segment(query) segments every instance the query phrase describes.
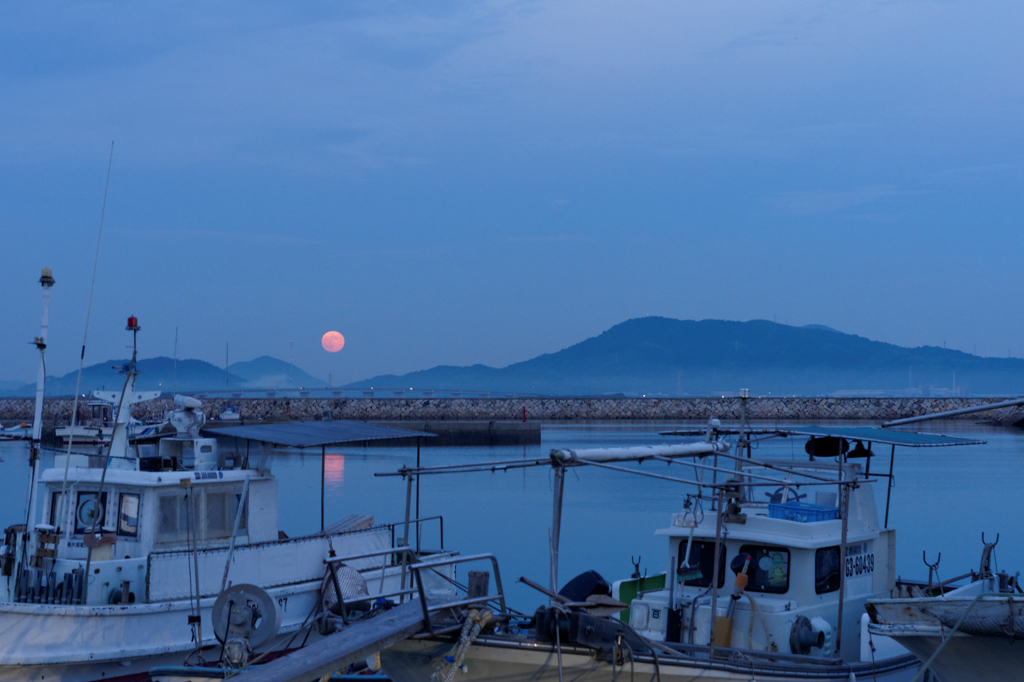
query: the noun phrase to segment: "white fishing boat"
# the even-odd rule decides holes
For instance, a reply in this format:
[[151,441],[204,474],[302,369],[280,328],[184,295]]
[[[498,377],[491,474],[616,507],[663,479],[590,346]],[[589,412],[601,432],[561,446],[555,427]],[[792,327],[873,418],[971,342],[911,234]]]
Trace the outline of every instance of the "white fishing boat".
[[217,418],[221,421],[241,421],[241,416],[235,405],[228,404],[222,412],[220,412]]
[[[530,619],[486,625],[476,637],[428,635],[407,639],[382,653],[383,668],[394,682],[423,681],[435,673],[446,682],[454,675],[453,650],[464,669],[457,679],[468,681],[613,680],[624,674],[635,680],[729,680],[769,679],[788,682],[862,679],[911,682],[922,666],[919,660],[891,638],[869,634],[865,601],[889,596],[895,584],[895,531],[879,519],[869,471],[872,443],[918,447],[961,445],[979,441],[865,428],[742,429],[734,452],[715,424],[703,443],[657,448],[552,451],[549,463],[555,475],[555,508],[551,533],[552,573],[549,589],[521,578],[552,598]],[[635,576],[610,585],[595,572],[578,576],[558,590],[557,565],[562,487],[567,467],[594,466],[677,481],[691,486],[681,508],[657,534],[666,539],[666,572],[656,576]],[[749,459],[751,442],[766,437],[808,435],[810,462]],[[609,462],[657,460],[691,467],[695,477],[688,480]],[[503,468],[507,463],[417,470],[419,474]]]
[[[82,444],[109,444],[117,421],[117,412],[120,395],[120,391],[101,391],[95,390],[91,392],[92,398],[79,408],[78,423],[56,428],[54,433],[56,437],[66,443],[70,441]],[[156,438],[167,424],[166,420],[153,423],[145,423],[129,415],[129,420],[126,427],[129,439],[135,440]],[[145,391],[126,396],[130,411],[130,405],[157,399],[161,396],[161,391]]]
[[[867,629],[872,636],[890,638],[909,650],[943,681],[968,680],[979,682],[998,682],[1019,678],[1024,670],[1024,602],[1019,575],[993,571],[992,551],[998,542],[986,543],[982,534],[982,560],[978,571],[943,582],[932,581],[932,574],[937,572],[941,554],[935,564],[929,564],[929,582],[898,581],[892,598],[871,600],[866,606],[871,619]],[[966,584],[956,585],[963,580],[969,580]]]
[[25,440],[31,436],[33,425],[23,422],[4,427],[0,424],[0,441],[4,441]]
[[[161,441],[156,453],[145,454],[128,444],[129,403],[144,396],[133,391],[135,372],[133,352],[110,445],[99,454],[68,452],[56,455],[50,468],[41,468],[38,427],[31,443],[33,465],[27,519],[7,526],[0,552],[0,680],[43,681],[147,680],[150,667],[204,662],[241,667],[262,651],[286,651],[328,632],[332,608],[354,599],[368,609],[375,594],[407,592],[407,564],[419,559],[409,546],[410,519],[405,520],[403,545],[395,547],[395,525],[375,525],[369,517],[355,517],[311,535],[288,537],[279,528],[277,482],[271,471],[273,449],[258,446],[242,454],[221,452],[216,439],[200,436],[204,418],[194,399],[177,397],[179,408],[171,417],[178,434]],[[440,564],[417,585],[420,594],[448,594],[454,567]],[[355,423],[358,439],[404,436],[428,435]],[[347,442],[346,422],[330,422],[331,434],[319,433],[319,442]],[[44,281],[43,336],[36,340],[45,349],[47,285]],[[37,424],[42,402],[41,380],[36,402]],[[129,318],[129,329],[138,332],[137,319]],[[443,550],[432,555],[437,560],[451,555]]]

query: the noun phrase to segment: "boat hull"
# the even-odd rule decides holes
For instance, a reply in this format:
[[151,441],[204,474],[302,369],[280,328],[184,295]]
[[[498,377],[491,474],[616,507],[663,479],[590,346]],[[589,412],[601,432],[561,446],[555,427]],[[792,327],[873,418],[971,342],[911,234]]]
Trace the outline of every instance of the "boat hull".
[[[659,654],[657,663],[650,655],[638,655],[632,665],[627,658],[624,668],[612,665],[595,657],[593,649],[565,645],[562,649],[562,679],[567,682],[610,682],[625,675],[636,682],[685,682],[698,678],[703,682],[748,682],[752,679],[769,679],[776,682],[819,681],[849,682],[851,671],[857,679],[871,679],[880,682],[910,682],[920,669],[920,662],[909,655],[872,663],[805,665],[703,659]],[[553,644],[512,638],[482,637],[469,647],[465,658],[466,674],[456,673],[456,679],[462,682],[556,682],[560,679],[557,653]],[[420,682],[429,679],[434,670],[452,648],[453,640],[449,638],[406,639],[381,653],[382,668],[392,682]]]
[[1019,679],[1024,669],[1024,641],[1020,638],[1024,631],[1024,604],[1013,595],[997,596],[993,595],[973,598],[953,597],[880,600],[871,603],[874,622],[867,627],[872,634],[888,636],[909,650],[922,661],[931,661],[928,668],[943,680],[970,680],[980,682],[992,682]]
[[[178,665],[195,648],[192,627],[187,623],[193,607],[187,600],[157,604],[136,604],[124,606],[68,606],[37,604],[0,604],[0,681],[80,682],[126,678],[141,674],[140,680],[148,680],[148,669],[160,665]],[[281,608],[282,619],[281,638],[291,636],[300,626],[319,601],[320,582],[267,590]],[[207,597],[201,601],[202,641],[216,659],[221,651],[212,630],[211,610],[215,599]]]

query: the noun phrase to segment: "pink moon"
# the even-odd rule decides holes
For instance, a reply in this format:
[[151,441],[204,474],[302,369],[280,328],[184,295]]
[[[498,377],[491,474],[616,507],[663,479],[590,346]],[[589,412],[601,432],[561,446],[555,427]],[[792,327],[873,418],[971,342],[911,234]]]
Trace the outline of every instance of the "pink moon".
[[329,331],[322,336],[322,345],[325,350],[334,354],[344,348],[345,340],[342,334],[336,331]]

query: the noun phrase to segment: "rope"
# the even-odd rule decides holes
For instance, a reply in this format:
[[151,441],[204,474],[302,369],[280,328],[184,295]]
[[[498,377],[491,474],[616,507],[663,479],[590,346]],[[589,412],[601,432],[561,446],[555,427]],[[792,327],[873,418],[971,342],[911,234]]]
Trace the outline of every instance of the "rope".
[[459,638],[432,674],[430,679],[442,682],[451,682],[456,671],[468,672],[464,660],[469,647],[478,636],[481,630],[493,617],[493,613],[487,609],[480,610],[472,609],[467,613]]
[[[763,613],[760,608],[759,604],[755,601],[749,593],[744,592],[744,595],[748,598],[751,603],[753,608],[757,613],[759,617],[766,636],[766,652],[768,649],[768,645],[770,645],[770,635]],[[753,613],[751,614],[748,630],[748,649],[753,649],[752,644]]]
[[[101,212],[101,216],[94,259],[94,265],[87,308],[87,313],[82,347],[80,357],[80,365],[77,376],[71,420],[71,428],[68,439],[68,455],[66,460],[60,500],[66,507],[67,501],[64,496],[67,484],[71,451],[73,440],[74,428],[76,424],[80,386],[84,363],[84,356],[88,332],[98,262],[107,198],[114,145],[112,140],[110,155]],[[68,532],[66,539],[71,536]]]

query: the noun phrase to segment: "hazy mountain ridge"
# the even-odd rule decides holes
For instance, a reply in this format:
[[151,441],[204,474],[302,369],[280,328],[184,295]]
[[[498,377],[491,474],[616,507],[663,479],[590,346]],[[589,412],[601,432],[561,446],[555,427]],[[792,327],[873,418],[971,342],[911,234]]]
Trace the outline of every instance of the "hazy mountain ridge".
[[[959,351],[931,346],[906,348],[817,325],[796,327],[768,321],[676,320],[657,316],[629,320],[562,350],[500,368],[477,364],[463,367],[446,365],[400,375],[381,375],[348,384],[345,388],[487,391],[550,395],[588,395],[711,396],[749,388],[754,395],[1016,395],[1024,393],[1024,360],[1013,358],[983,358]],[[223,368],[200,360],[178,360],[176,380],[173,358],[159,357],[139,361],[138,389],[188,392],[238,390],[327,388],[327,383],[282,360],[265,355],[249,361],[232,363],[227,377]],[[80,392],[103,388],[117,390],[125,380],[118,370],[128,360],[113,360],[84,369]],[[52,396],[73,394],[77,371],[59,377],[47,377],[46,395]],[[6,382],[0,385],[0,395],[33,396],[35,383]]]
[[[160,390],[166,392],[194,392],[215,390],[240,390],[326,387],[327,383],[286,362],[267,356],[262,356],[253,360],[231,364],[226,376],[224,368],[201,360],[178,360],[175,367],[174,359],[161,356],[139,360],[137,364],[139,372],[135,385],[138,390]],[[99,363],[83,368],[80,392],[86,394],[93,389],[120,390],[126,380],[119,370],[128,364],[129,359],[118,359]],[[47,396],[73,395],[78,377],[77,370],[59,377],[47,376],[45,390]],[[5,382],[0,387],[0,395],[26,397],[35,394],[35,383]]]
[[443,366],[399,376],[383,375],[347,385],[351,387],[402,387],[578,395],[621,393],[632,395],[713,395],[746,387],[758,395],[826,395],[839,392],[860,393],[875,391],[892,393],[953,394],[954,372],[959,394],[995,395],[1024,393],[1024,359],[981,358],[960,351],[933,347],[905,348],[816,325],[797,327],[761,320],[738,322],[715,320],[696,321],[651,317],[628,320],[568,348],[498,369],[480,365],[469,367]]

